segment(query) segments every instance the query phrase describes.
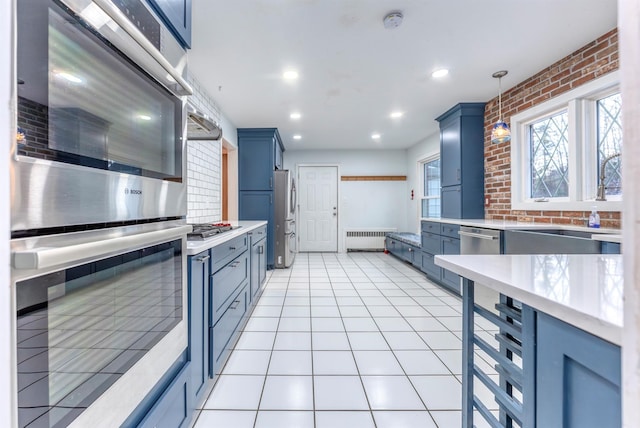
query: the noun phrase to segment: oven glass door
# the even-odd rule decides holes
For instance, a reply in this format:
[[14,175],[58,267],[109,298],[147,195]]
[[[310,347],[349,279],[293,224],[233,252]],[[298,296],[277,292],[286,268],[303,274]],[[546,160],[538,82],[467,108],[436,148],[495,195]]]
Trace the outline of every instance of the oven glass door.
[[90,405],[181,321],[183,312],[182,289],[182,240],[178,239],[22,281],[16,283],[17,321],[18,412],[20,427],[65,427]]
[[154,178],[182,181],[182,100],[168,91],[101,37],[97,31],[102,25],[113,25],[102,21],[104,14],[93,2],[77,15],[54,1],[22,0],[17,2],[18,18],[18,140],[17,155]]

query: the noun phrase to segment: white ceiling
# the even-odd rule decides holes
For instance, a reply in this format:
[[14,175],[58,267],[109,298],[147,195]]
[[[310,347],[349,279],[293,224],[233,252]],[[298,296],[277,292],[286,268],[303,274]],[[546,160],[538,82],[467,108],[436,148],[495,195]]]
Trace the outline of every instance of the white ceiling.
[[[437,131],[436,117],[458,102],[487,101],[497,96],[497,81],[491,77],[493,72],[506,69],[510,72],[503,80],[503,89],[508,89],[615,27],[617,11],[617,0],[240,0],[193,0],[193,42],[189,57],[190,70],[216,101],[227,118],[238,127],[278,127],[286,149],[396,149],[409,147]],[[405,19],[400,27],[389,31],[383,27],[383,16],[394,10],[401,10]],[[296,82],[285,82],[281,74],[287,69],[296,69],[300,76]],[[429,73],[442,67],[450,69],[450,75],[435,80]],[[401,119],[390,119],[389,114],[397,109],[406,113]],[[288,117],[295,110],[303,115],[295,122]],[[373,132],[382,134],[378,143],[370,138]],[[302,140],[293,140],[293,134],[301,134]]]

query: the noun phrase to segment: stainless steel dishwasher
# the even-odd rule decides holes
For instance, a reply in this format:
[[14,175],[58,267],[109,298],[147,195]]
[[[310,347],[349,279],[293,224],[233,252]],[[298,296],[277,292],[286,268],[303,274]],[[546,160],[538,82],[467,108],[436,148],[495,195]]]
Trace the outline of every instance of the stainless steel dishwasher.
[[501,231],[499,230],[486,229],[466,226],[461,226],[459,231],[460,239],[460,254],[501,254]]

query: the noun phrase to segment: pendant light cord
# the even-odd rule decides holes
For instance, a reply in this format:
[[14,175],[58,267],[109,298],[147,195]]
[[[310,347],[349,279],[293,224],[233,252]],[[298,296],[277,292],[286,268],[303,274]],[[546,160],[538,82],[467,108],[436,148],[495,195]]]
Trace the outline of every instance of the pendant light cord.
[[502,121],[503,119],[502,120],[501,102],[501,78],[503,77],[499,77],[498,79],[499,83],[499,120]]

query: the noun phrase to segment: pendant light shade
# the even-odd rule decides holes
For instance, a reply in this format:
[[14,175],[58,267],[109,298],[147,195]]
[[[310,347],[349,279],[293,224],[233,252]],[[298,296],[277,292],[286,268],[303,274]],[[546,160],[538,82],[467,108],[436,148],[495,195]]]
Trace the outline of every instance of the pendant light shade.
[[504,121],[502,116],[501,99],[501,78],[505,76],[509,72],[505,70],[496,72],[491,77],[497,78],[499,83],[499,119],[495,124],[492,130],[491,138],[491,142],[496,144],[503,143],[507,142],[511,140],[511,134],[510,130],[508,126]]

